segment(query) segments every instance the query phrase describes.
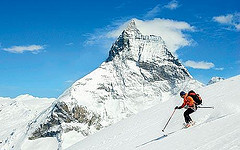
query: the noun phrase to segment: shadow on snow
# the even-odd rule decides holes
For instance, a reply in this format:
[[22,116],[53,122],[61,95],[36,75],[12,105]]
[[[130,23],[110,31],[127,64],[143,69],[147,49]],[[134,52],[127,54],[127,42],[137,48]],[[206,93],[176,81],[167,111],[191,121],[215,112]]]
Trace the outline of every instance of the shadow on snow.
[[169,135],[165,135],[161,136],[155,139],[149,141],[140,145],[136,146],[136,148],[143,146],[148,144],[162,139],[168,136]]

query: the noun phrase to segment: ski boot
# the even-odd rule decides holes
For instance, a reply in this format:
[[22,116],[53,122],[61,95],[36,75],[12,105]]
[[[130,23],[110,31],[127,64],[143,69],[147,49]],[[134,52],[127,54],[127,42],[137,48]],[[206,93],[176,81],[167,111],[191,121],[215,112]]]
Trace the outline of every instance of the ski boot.
[[186,123],[182,124],[184,125],[184,128],[188,128],[194,125],[196,123],[193,121],[188,122],[190,123]]

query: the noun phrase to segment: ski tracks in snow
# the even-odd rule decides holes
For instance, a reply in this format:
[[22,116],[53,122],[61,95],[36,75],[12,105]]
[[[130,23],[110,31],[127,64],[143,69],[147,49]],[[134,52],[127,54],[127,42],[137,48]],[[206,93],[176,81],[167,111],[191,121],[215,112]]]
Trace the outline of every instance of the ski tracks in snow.
[[[203,145],[193,150],[203,150],[201,149],[208,150],[214,149],[223,150],[227,150],[234,149],[239,150],[240,148],[239,138],[240,136],[240,129],[237,129],[227,134],[224,134],[221,136],[212,141],[210,141]],[[222,143],[229,143],[224,145],[224,146],[218,144],[221,142]],[[225,142],[222,142],[223,141]]]
[[[135,147],[138,148],[145,146],[154,142],[158,142],[159,140],[159,142],[164,139],[171,135],[173,135],[183,130],[194,130],[192,129],[197,128],[212,122],[216,121],[220,119],[222,119],[226,117],[228,117],[232,115],[235,115],[233,114],[226,114],[221,116],[220,116],[216,118],[209,118],[204,121],[199,123],[200,122],[196,122],[195,125],[191,126],[192,127],[186,128],[184,127],[178,130],[173,131],[171,132],[165,133],[161,136],[156,138],[144,143],[137,146]],[[199,150],[204,149],[206,148],[202,148],[198,149],[198,148],[195,150]]]

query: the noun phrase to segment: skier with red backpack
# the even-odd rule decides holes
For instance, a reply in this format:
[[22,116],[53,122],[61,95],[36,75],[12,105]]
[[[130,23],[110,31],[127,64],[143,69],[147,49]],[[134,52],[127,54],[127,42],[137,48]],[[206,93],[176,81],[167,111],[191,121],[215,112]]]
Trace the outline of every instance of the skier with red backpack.
[[197,110],[197,105],[199,105],[203,102],[202,101],[201,97],[192,90],[187,93],[183,92],[185,91],[180,92],[180,96],[184,99],[183,102],[184,103],[180,106],[176,106],[175,109],[180,109],[185,107],[187,109],[184,113],[185,123],[186,121],[185,127],[189,127],[193,125],[194,125],[194,123],[189,115]]

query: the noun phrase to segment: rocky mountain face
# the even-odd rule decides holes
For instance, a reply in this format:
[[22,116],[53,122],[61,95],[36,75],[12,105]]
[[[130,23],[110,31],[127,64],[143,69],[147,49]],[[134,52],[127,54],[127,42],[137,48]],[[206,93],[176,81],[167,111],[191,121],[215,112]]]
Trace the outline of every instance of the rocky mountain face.
[[62,137],[70,131],[75,131],[82,135],[86,136],[123,119],[153,106],[166,100],[170,97],[180,92],[178,91],[198,88],[203,85],[192,78],[187,70],[168,50],[162,38],[158,36],[150,35],[144,35],[138,30],[134,21],[132,21],[122,33],[112,46],[107,59],[94,71],[77,81],[59,97],[57,101],[30,124],[29,135],[29,139],[34,139],[42,137],[53,136],[58,137],[59,141],[63,143]]
[[210,81],[209,81],[207,85],[213,84],[224,80],[224,78],[220,77],[212,77]]

